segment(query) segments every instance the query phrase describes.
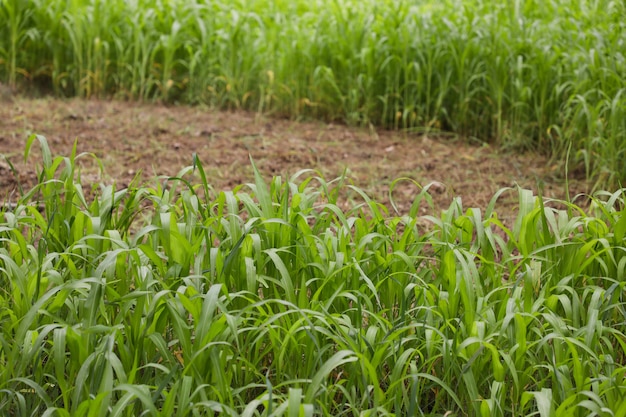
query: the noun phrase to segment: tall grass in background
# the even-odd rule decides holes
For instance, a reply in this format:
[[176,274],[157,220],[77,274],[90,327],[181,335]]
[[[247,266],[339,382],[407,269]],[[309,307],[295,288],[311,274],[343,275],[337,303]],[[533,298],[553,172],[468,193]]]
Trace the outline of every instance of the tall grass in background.
[[[342,179],[327,181],[312,172],[300,172],[287,180],[277,177],[266,183],[258,172],[255,181],[228,191],[212,191],[199,160],[168,180],[123,189],[102,185],[89,200],[77,179],[76,160],[86,156],[52,157],[44,138],[31,136],[27,144],[26,157],[35,143],[44,150],[39,185],[22,195],[13,209],[0,211],[0,411],[1,415],[87,416],[314,416],[403,415],[542,416],[626,416],[626,344],[624,308],[626,218],[623,193],[598,195],[588,212],[568,203],[556,210],[527,190],[520,190],[517,220],[507,228],[496,214],[498,193],[485,211],[464,207],[459,198],[439,215],[419,216],[420,206],[430,204],[427,189],[421,190],[407,216],[396,216]],[[339,196],[350,192],[354,208],[342,211]]]
[[449,131],[501,145],[539,150],[562,161],[571,145],[571,160],[603,184],[612,186],[626,178],[625,148],[626,130],[626,10],[623,1],[449,0],[344,0],[284,1],[238,0],[0,0],[0,79],[11,84],[31,81],[60,95],[99,96],[209,104],[221,108],[244,108],[293,116],[306,116],[422,131]]

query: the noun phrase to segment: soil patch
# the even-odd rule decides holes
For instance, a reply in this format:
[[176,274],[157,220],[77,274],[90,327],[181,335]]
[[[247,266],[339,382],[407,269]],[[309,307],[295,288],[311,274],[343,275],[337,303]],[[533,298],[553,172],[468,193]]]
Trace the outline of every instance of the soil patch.
[[[205,108],[96,100],[27,99],[18,98],[0,103],[0,152],[14,164],[25,187],[34,185],[40,159],[34,154],[23,163],[24,144],[31,133],[41,134],[47,138],[54,155],[69,155],[76,139],[79,152],[91,152],[102,162],[105,174],[100,174],[96,163],[88,158],[81,162],[81,180],[84,185],[115,181],[120,186],[127,186],[138,173],[146,182],[158,176],[175,176],[182,168],[192,164],[194,152],[198,155],[215,190],[229,189],[254,180],[250,156],[264,176],[288,177],[303,169],[317,170],[326,180],[332,180],[346,171],[350,181],[390,207],[389,188],[395,179],[404,178],[394,189],[393,197],[400,212],[407,212],[420,186],[431,184],[431,194],[437,209],[447,208],[454,197],[461,197],[464,207],[486,207],[496,191],[502,188],[519,186],[536,190],[543,183],[543,192],[547,197],[564,198],[565,192],[564,181],[558,179],[559,174],[544,157],[531,153],[505,153],[486,145],[472,146],[459,139],[352,127],[318,122],[300,122],[278,119],[247,112],[221,112]],[[15,199],[17,180],[3,159],[0,163],[0,199]],[[511,217],[518,194],[513,190],[503,193],[497,206],[500,216]],[[590,189],[584,181],[572,179],[569,184],[572,196]]]

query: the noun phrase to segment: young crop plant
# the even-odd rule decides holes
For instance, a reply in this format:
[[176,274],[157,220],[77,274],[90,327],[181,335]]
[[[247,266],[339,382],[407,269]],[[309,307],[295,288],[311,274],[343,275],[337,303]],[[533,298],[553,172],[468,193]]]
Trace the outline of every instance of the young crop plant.
[[[39,183],[0,211],[0,413],[4,415],[86,416],[340,416],[344,415],[573,416],[626,416],[624,294],[626,257],[624,192],[598,193],[587,210],[568,202],[540,198],[528,190],[500,190],[485,211],[466,207],[456,198],[445,211],[420,215],[419,205],[429,203],[428,186],[419,193],[409,213],[394,215],[363,191],[340,180],[327,181],[312,170],[299,172],[287,179],[275,177],[269,181],[254,167],[254,180],[230,190],[212,190],[199,159],[164,183],[133,184],[129,189],[103,185],[87,197],[80,184],[75,151],[70,157],[52,157],[44,137],[35,135],[27,141],[26,158],[34,144],[42,149]],[[499,195],[513,191],[520,195],[517,219],[505,226],[497,216]]]

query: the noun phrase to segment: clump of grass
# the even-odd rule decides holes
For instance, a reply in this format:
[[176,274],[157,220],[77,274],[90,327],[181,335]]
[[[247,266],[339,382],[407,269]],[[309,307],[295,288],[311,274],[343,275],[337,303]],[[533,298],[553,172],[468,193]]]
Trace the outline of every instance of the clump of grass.
[[[123,189],[105,185],[88,201],[76,177],[75,156],[53,158],[43,137],[30,137],[26,153],[36,140],[44,152],[39,185],[22,195],[15,208],[0,212],[0,412],[7,415],[180,415],[451,415],[600,415],[624,412],[625,342],[623,312],[626,217],[622,192],[598,194],[587,211],[565,201],[563,211],[521,188],[516,222],[508,228],[498,219],[496,195],[487,209],[465,208],[458,198],[442,213],[418,216],[420,203],[428,202],[427,190],[419,194],[409,214],[394,216],[359,189],[304,171],[286,180],[276,176],[268,184],[256,169],[254,181],[229,191],[212,191],[199,160],[166,182]],[[349,190],[356,205],[342,211],[339,197]],[[42,203],[42,213],[32,205]]]
[[573,162],[610,189],[625,179],[624,162],[626,66],[624,55],[624,2],[556,0],[544,1],[428,1],[328,0],[283,2],[178,0],[130,2],[126,1],[1,0],[0,9],[0,78],[14,87],[20,80],[46,86],[61,95],[98,96],[208,104],[220,108],[243,108],[297,117],[307,116],[425,132],[448,131],[504,146],[538,150],[562,162],[571,145]]

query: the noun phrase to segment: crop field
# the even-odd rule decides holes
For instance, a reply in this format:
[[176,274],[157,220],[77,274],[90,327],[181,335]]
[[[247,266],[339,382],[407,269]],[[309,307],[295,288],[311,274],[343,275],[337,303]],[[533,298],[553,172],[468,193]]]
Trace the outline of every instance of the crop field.
[[[419,215],[419,208],[432,203],[427,189],[416,195],[408,215],[397,216],[340,177],[330,182],[306,170],[266,183],[257,170],[254,181],[229,191],[212,190],[200,159],[165,182],[122,188],[103,186],[90,200],[77,180],[76,163],[89,155],[52,156],[44,137],[32,135],[26,145],[26,158],[34,147],[42,147],[39,183],[11,207],[3,209],[0,227],[0,414],[26,416],[188,416],[323,415],[626,416],[625,232],[624,197],[621,192],[599,194],[587,210],[538,198],[529,190],[519,189],[518,217],[510,228],[498,220],[498,193],[485,210],[463,207],[459,198],[438,215]],[[346,211],[339,202],[347,192],[361,202]]]
[[311,1],[215,0],[1,0],[0,17],[0,79],[13,86],[23,83],[61,95],[201,103],[228,109],[242,108],[292,117],[306,116],[354,123],[429,132],[444,131],[507,147],[538,150],[563,164],[568,159],[607,188],[626,180],[624,145],[626,134],[626,9],[624,2],[613,0],[464,0],[317,0]]
[[0,387],[0,415],[60,417],[157,416],[453,416],[626,417],[626,195],[621,186],[626,177],[626,3],[617,1],[431,0],[0,0]]

